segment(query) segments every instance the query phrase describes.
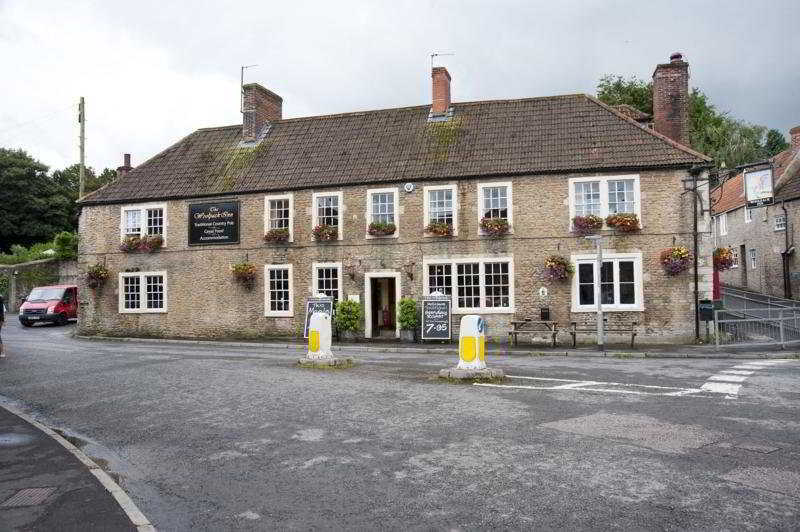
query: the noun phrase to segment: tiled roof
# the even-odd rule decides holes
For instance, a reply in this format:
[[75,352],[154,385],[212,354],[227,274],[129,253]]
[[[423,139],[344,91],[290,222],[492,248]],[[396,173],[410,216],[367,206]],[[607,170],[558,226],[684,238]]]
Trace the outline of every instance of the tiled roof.
[[743,184],[743,174],[739,173],[727,179],[711,191],[712,215],[720,214],[744,206],[745,202],[745,198]]
[[620,104],[612,106],[617,110],[626,116],[638,122],[643,122],[648,121],[652,118],[651,115],[647,114],[628,104]]
[[105,187],[82,199],[84,203],[103,203],[348,185],[355,184],[535,173],[676,167],[708,162],[708,158],[646,128],[586,94],[453,104],[453,118],[446,122],[428,122],[429,106],[422,106],[273,121],[263,141],[256,148],[240,148],[241,125],[198,130]]
[[797,162],[795,163],[794,170],[791,175],[783,175],[787,168],[794,158],[800,157],[800,150],[794,148],[790,148],[773,157],[774,171],[774,180],[776,184],[776,188],[775,197],[776,201],[785,201],[800,198],[800,168],[797,168]]

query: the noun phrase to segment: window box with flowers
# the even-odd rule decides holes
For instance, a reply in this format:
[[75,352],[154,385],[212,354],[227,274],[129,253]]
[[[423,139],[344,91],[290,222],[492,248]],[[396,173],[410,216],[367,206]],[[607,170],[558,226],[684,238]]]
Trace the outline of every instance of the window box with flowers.
[[584,236],[594,234],[602,229],[604,220],[598,216],[590,214],[585,216],[575,216],[572,221],[573,232],[580,236]]
[[503,218],[497,218],[483,217],[480,222],[480,228],[485,234],[491,237],[499,237],[509,233],[510,226],[507,219]]
[[290,230],[287,228],[276,228],[268,230],[264,237],[265,242],[269,243],[278,244],[282,244],[288,242],[290,238]]
[[734,257],[732,249],[729,247],[719,247],[721,248],[716,248],[713,254],[713,266],[716,271],[725,271],[734,266]]
[[660,255],[660,262],[666,274],[670,276],[676,276],[687,270],[691,264],[693,259],[691,254],[687,247],[683,246],[678,246],[664,249]]
[[562,282],[568,280],[574,272],[574,267],[570,261],[566,258],[562,256],[554,255],[549,257],[545,261],[545,276],[548,280]]
[[396,231],[396,227],[394,223],[390,222],[384,222],[376,221],[369,224],[368,231],[369,235],[374,236],[386,236],[393,235]]
[[87,286],[93,289],[101,287],[106,282],[110,275],[110,272],[105,265],[97,263],[91,266],[87,269],[85,277]]
[[127,253],[139,252],[146,253],[151,253],[163,247],[163,237],[160,235],[154,235],[138,236],[132,235],[124,238],[119,246],[120,251]]
[[428,225],[425,229],[426,233],[434,236],[445,237],[449,237],[453,235],[453,225],[449,223],[443,222],[439,222],[435,221],[428,224]]
[[313,228],[312,233],[315,240],[319,242],[323,242],[337,240],[338,236],[338,231],[337,227],[329,225],[323,224],[319,224]]
[[617,214],[612,214],[605,218],[605,222],[608,227],[612,227],[622,232],[627,233],[638,232],[641,228],[638,216],[632,213],[615,213]]
[[246,262],[231,265],[231,270],[235,281],[241,284],[245,288],[249,290],[252,289],[255,283],[256,273],[256,268],[254,264]]

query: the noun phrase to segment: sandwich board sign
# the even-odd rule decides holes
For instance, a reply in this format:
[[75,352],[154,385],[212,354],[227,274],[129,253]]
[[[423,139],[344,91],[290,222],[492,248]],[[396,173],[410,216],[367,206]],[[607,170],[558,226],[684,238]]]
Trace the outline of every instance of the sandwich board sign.
[[422,299],[422,325],[421,336],[422,340],[451,340],[451,300],[449,296],[432,296]]
[[304,333],[304,338],[308,338],[308,333],[311,316],[316,312],[326,313],[333,318],[333,309],[334,303],[332,298],[326,297],[316,297],[307,299]]
[[773,202],[773,177],[772,168],[763,168],[755,170],[745,171],[744,176],[747,208],[754,208],[772,204]]

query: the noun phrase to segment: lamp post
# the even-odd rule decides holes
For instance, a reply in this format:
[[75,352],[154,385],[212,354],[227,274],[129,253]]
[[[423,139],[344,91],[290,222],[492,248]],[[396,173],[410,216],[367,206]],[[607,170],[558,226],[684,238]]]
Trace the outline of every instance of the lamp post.
[[604,329],[603,314],[601,298],[602,268],[602,235],[591,235],[584,238],[595,243],[597,252],[596,260],[597,268],[596,267],[597,277],[594,286],[594,296],[597,309],[597,344],[600,351],[604,351]]

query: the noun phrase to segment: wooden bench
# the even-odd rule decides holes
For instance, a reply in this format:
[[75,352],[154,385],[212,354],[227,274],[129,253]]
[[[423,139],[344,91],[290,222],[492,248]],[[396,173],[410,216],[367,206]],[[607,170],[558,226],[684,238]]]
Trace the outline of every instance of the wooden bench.
[[[637,332],[636,328],[639,323],[635,321],[627,322],[620,320],[613,320],[609,323],[609,318],[604,318],[604,331],[607,335],[608,333],[617,334],[630,334],[631,338],[631,348],[633,348]],[[593,320],[585,320],[581,322],[574,321],[570,323],[571,328],[569,332],[572,337],[572,347],[576,348],[576,340],[577,334],[581,333],[594,334],[596,338],[597,328],[596,318]]]
[[557,338],[558,326],[557,322],[551,321],[535,321],[529,318],[526,318],[519,321],[511,321],[512,329],[508,332],[509,336],[509,343],[516,348],[519,334],[534,334],[538,332],[544,332],[551,336],[553,346],[557,346]]

